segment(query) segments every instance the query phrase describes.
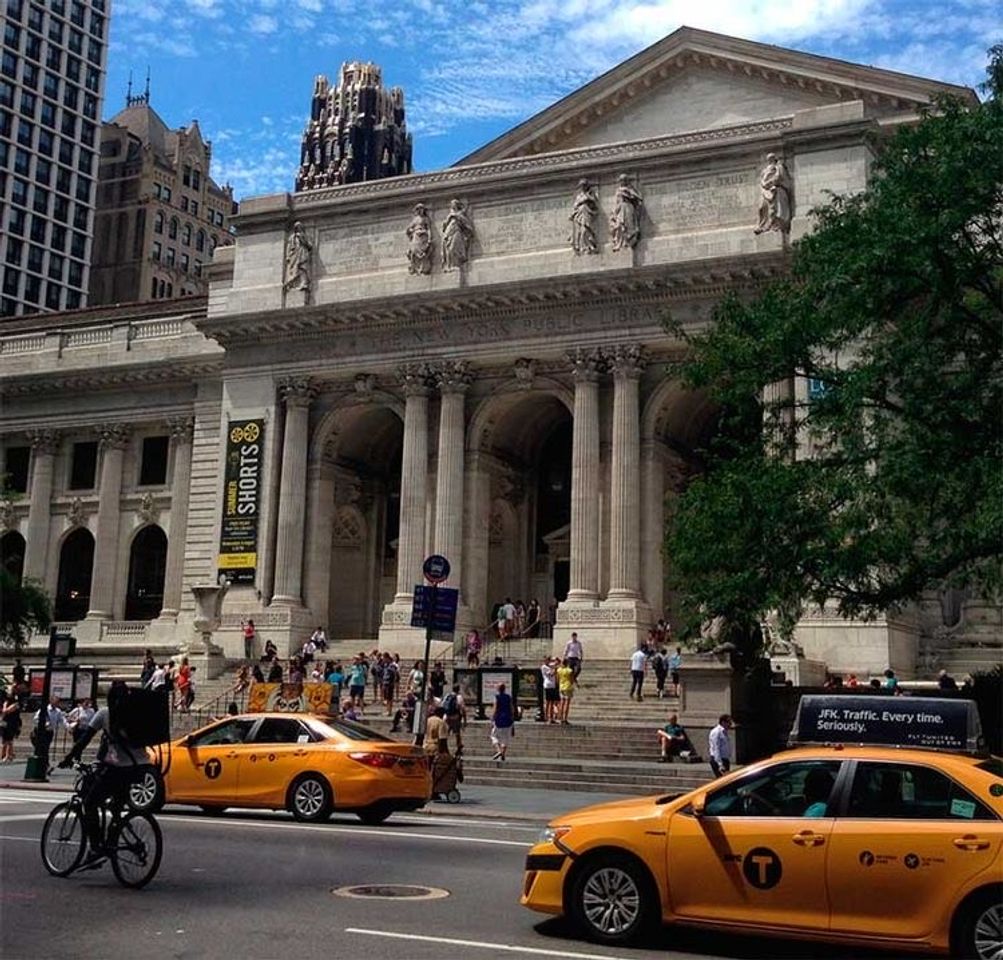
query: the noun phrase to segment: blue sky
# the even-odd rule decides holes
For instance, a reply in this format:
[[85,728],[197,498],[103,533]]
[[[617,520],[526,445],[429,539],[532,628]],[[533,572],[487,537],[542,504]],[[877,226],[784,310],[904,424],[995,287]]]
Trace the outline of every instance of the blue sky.
[[315,74],[323,73],[333,80],[345,59],[372,60],[382,66],[384,82],[405,89],[408,125],[415,138],[415,169],[425,171],[446,166],[679,26],[686,25],[971,86],[984,80],[985,50],[1003,37],[999,0],[479,0],[385,0],[381,3],[339,0],[112,0],[111,43],[104,115],[111,118],[123,105],[129,71],[140,90],[148,64],[152,75],[152,104],[171,127],[197,119],[214,146],[214,177],[232,183],[237,198],[291,189]]

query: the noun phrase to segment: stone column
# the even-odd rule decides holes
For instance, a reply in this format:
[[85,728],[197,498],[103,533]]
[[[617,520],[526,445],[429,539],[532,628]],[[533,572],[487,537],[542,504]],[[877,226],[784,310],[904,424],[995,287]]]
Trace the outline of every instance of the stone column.
[[598,595],[599,500],[599,419],[598,382],[603,363],[599,350],[579,350],[567,356],[575,382],[573,434],[572,443],[572,474],[570,548],[570,584],[568,601],[595,600]]
[[424,553],[427,489],[428,455],[428,371],[423,365],[409,365],[401,368],[398,374],[406,398],[400,500],[400,521],[395,604],[410,605],[414,584],[420,582]]
[[433,544],[435,552],[446,557],[450,561],[451,571],[447,583],[453,587],[461,584],[464,509],[463,505],[465,424],[464,419],[464,400],[471,378],[466,361],[459,361],[449,364],[436,372],[436,380],[441,395],[440,416],[438,436],[438,460],[436,480],[436,506]]
[[329,601],[330,589],[333,511],[335,499],[335,482],[332,470],[328,464],[322,462],[311,465],[308,471],[308,503],[306,545],[306,572],[304,578],[304,600],[315,621],[329,629]]
[[310,404],[315,394],[315,389],[309,378],[290,378],[280,383],[280,394],[285,404],[286,412],[283,441],[277,531],[275,574],[275,591],[272,604],[302,605],[302,578],[305,530],[306,474],[309,435],[308,426]]
[[176,620],[181,607],[185,548],[191,478],[192,448],[194,421],[189,416],[167,420],[173,448],[173,471],[171,489],[171,507],[167,535],[168,543],[162,608],[159,619]]
[[614,384],[611,472],[610,564],[609,599],[636,599],[640,593],[640,462],[639,379],[645,364],[639,346],[617,347],[611,361]]
[[42,430],[29,433],[33,460],[23,577],[45,582],[46,578],[50,529],[51,501],[55,455],[60,439],[59,432],[51,430]]
[[101,429],[99,443],[101,454],[101,464],[90,602],[90,608],[86,615],[86,619],[110,619],[113,615],[114,589],[116,582],[122,475],[125,448],[129,439],[130,427],[120,424],[114,424]]
[[641,505],[642,595],[655,616],[660,617],[664,611],[664,570],[663,551],[665,524],[665,486],[664,467],[660,442],[651,440],[643,442],[641,450]]

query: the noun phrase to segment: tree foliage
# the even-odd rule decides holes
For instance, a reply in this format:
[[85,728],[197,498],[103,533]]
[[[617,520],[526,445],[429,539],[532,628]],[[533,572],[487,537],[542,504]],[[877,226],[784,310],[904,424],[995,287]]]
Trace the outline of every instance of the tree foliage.
[[[732,296],[720,304],[708,331],[684,336],[691,349],[679,372],[686,385],[708,392],[721,405],[721,431],[707,454],[707,470],[682,494],[669,524],[667,549],[690,632],[710,612],[722,615],[746,635],[767,611],[776,611],[788,631],[809,605],[835,602],[843,615],[870,618],[942,585],[964,586],[985,594],[1000,589],[1003,544],[1003,229],[1003,47],[991,49],[987,101],[977,106],[944,99],[918,123],[898,130],[887,142],[875,143],[875,173],[865,193],[836,197],[815,212],[816,229],[793,246],[789,273],[748,303]],[[812,390],[782,388],[810,382]]]
[[0,564],[0,645],[13,647],[17,652],[27,643],[30,633],[46,631],[51,624],[51,606],[48,596],[40,585],[31,580],[20,582]]

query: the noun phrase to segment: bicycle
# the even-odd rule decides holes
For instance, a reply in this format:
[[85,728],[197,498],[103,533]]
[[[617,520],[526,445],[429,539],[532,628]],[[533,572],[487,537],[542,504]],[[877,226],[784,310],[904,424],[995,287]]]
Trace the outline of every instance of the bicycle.
[[[124,797],[114,796],[100,806],[99,821],[102,840],[115,877],[124,886],[136,889],[143,887],[153,878],[159,868],[163,850],[163,838],[160,826],[151,814],[127,809]],[[77,762],[73,765],[77,772],[73,797],[53,808],[46,820],[41,837],[41,853],[44,866],[51,875],[66,878],[82,866],[88,844],[84,823],[83,797],[88,793],[98,775],[95,764]],[[85,865],[82,869],[92,869],[104,864],[102,859]]]

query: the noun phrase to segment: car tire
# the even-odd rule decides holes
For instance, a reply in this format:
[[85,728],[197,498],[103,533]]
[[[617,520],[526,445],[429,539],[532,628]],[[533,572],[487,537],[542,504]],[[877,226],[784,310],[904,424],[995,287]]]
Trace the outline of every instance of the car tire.
[[379,804],[371,806],[355,812],[358,817],[365,825],[378,825],[382,823],[390,816],[393,811],[389,808]]
[[322,777],[316,774],[305,774],[296,779],[290,788],[288,807],[296,819],[303,822],[322,822],[328,819],[334,806],[329,785]]
[[964,904],[955,927],[955,935],[952,939],[952,955],[967,960],[988,960],[999,956],[1003,948],[1003,887],[994,887],[978,893]]
[[149,766],[129,788],[128,797],[129,806],[134,812],[153,814],[158,813],[165,803],[165,790],[163,778],[159,770]]
[[228,809],[226,806],[218,805],[199,805],[202,812],[210,816],[220,816]]
[[578,929],[591,941],[610,945],[632,943],[652,929],[657,915],[658,902],[651,880],[644,867],[630,855],[608,852],[590,857],[576,869],[570,890],[569,912]]

